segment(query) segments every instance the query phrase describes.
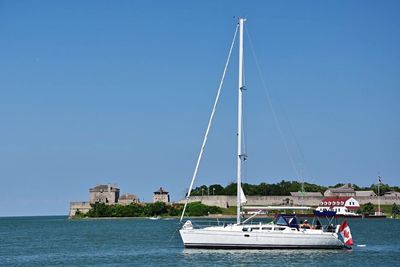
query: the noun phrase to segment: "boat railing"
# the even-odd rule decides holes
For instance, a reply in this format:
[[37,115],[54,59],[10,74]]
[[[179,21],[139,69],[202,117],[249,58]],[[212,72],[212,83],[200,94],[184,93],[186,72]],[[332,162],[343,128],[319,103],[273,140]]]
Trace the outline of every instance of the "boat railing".
[[[194,220],[196,221],[191,220],[191,224],[194,230],[195,229],[201,229],[207,227],[228,227],[234,225],[235,225],[235,221],[231,220]],[[332,224],[322,224],[317,227],[315,227],[317,226],[313,224],[312,223],[310,228],[302,228],[300,224],[298,228],[295,228],[299,231],[312,230],[320,230],[324,232],[330,232],[332,233],[337,232],[337,226]],[[294,228],[287,225],[282,225],[276,224],[272,221],[270,222],[250,221],[249,221],[244,225],[249,226],[263,226],[268,225],[283,226],[291,228]]]
[[[193,227],[193,228],[198,229],[206,227],[218,226],[222,226],[224,227],[236,224],[237,223],[233,220],[218,220],[220,219],[214,220],[209,220],[205,219],[207,220],[191,220]],[[246,222],[246,225],[258,225],[261,223],[258,221],[249,221],[251,222]],[[264,221],[263,224],[266,224]]]

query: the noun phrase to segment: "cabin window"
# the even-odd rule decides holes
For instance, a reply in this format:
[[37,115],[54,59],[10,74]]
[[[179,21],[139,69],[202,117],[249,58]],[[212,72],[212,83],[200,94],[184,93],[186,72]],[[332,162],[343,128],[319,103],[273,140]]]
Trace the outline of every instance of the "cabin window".
[[262,230],[272,230],[272,227],[262,227]]
[[248,231],[248,229],[249,228],[246,227],[242,228],[242,231]]
[[277,231],[282,231],[286,229],[285,227],[275,227],[274,230]]
[[261,228],[257,227],[251,227],[251,231],[255,230],[259,230]]

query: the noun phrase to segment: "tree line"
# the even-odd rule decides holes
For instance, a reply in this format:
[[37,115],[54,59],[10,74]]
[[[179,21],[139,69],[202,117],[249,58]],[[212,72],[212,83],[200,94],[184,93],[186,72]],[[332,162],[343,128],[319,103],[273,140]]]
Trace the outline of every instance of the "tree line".
[[[168,205],[162,202],[156,202],[154,203],[142,204],[138,204],[134,203],[127,205],[113,204],[115,205],[108,205],[104,203],[97,203],[91,204],[91,209],[87,213],[83,213],[78,210],[75,215],[75,218],[92,217],[92,218],[105,217],[141,217],[164,216],[180,216],[183,210],[183,205],[180,204]],[[199,202],[193,202],[188,204],[185,214],[187,216],[205,216],[209,214],[217,214],[222,213],[222,209],[218,207],[214,206],[208,206],[203,204]]]
[[[282,180],[281,182],[269,184],[263,182],[257,185],[246,183],[242,183],[242,188],[245,194],[251,196],[257,195],[262,196],[275,196],[290,195],[290,192],[307,192],[321,192],[322,194],[329,188],[335,188],[345,185],[341,183],[329,187],[310,183],[303,183],[296,181],[288,181]],[[224,187],[220,184],[204,185],[198,186],[191,191],[191,196],[214,195],[237,195],[237,183],[231,183]],[[400,192],[400,187],[396,186],[391,186],[387,184],[380,184],[379,194],[383,196],[386,192],[393,191]],[[352,187],[358,191],[371,190],[378,194],[378,189],[376,183],[368,187],[363,187],[353,184]]]

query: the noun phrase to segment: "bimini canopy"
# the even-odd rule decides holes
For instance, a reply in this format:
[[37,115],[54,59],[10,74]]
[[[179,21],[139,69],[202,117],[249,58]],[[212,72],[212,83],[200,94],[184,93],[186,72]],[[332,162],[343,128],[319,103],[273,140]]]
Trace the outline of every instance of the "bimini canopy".
[[295,215],[279,214],[278,214],[275,219],[275,224],[277,225],[288,226],[294,228],[299,229],[299,227],[296,216]]
[[332,217],[336,216],[336,212],[334,211],[322,211],[314,210],[314,215],[317,216],[321,216]]

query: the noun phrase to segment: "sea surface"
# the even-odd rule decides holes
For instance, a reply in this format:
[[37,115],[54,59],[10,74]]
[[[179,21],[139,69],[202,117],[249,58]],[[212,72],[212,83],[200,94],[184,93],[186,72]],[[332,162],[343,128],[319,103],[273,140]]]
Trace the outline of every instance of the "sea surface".
[[353,250],[229,250],[185,249],[182,244],[178,231],[179,224],[177,220],[121,219],[96,219],[70,220],[62,216],[51,216],[49,217],[16,217],[0,218],[0,266],[400,266],[400,220],[384,219],[352,219],[348,220],[355,243]]

